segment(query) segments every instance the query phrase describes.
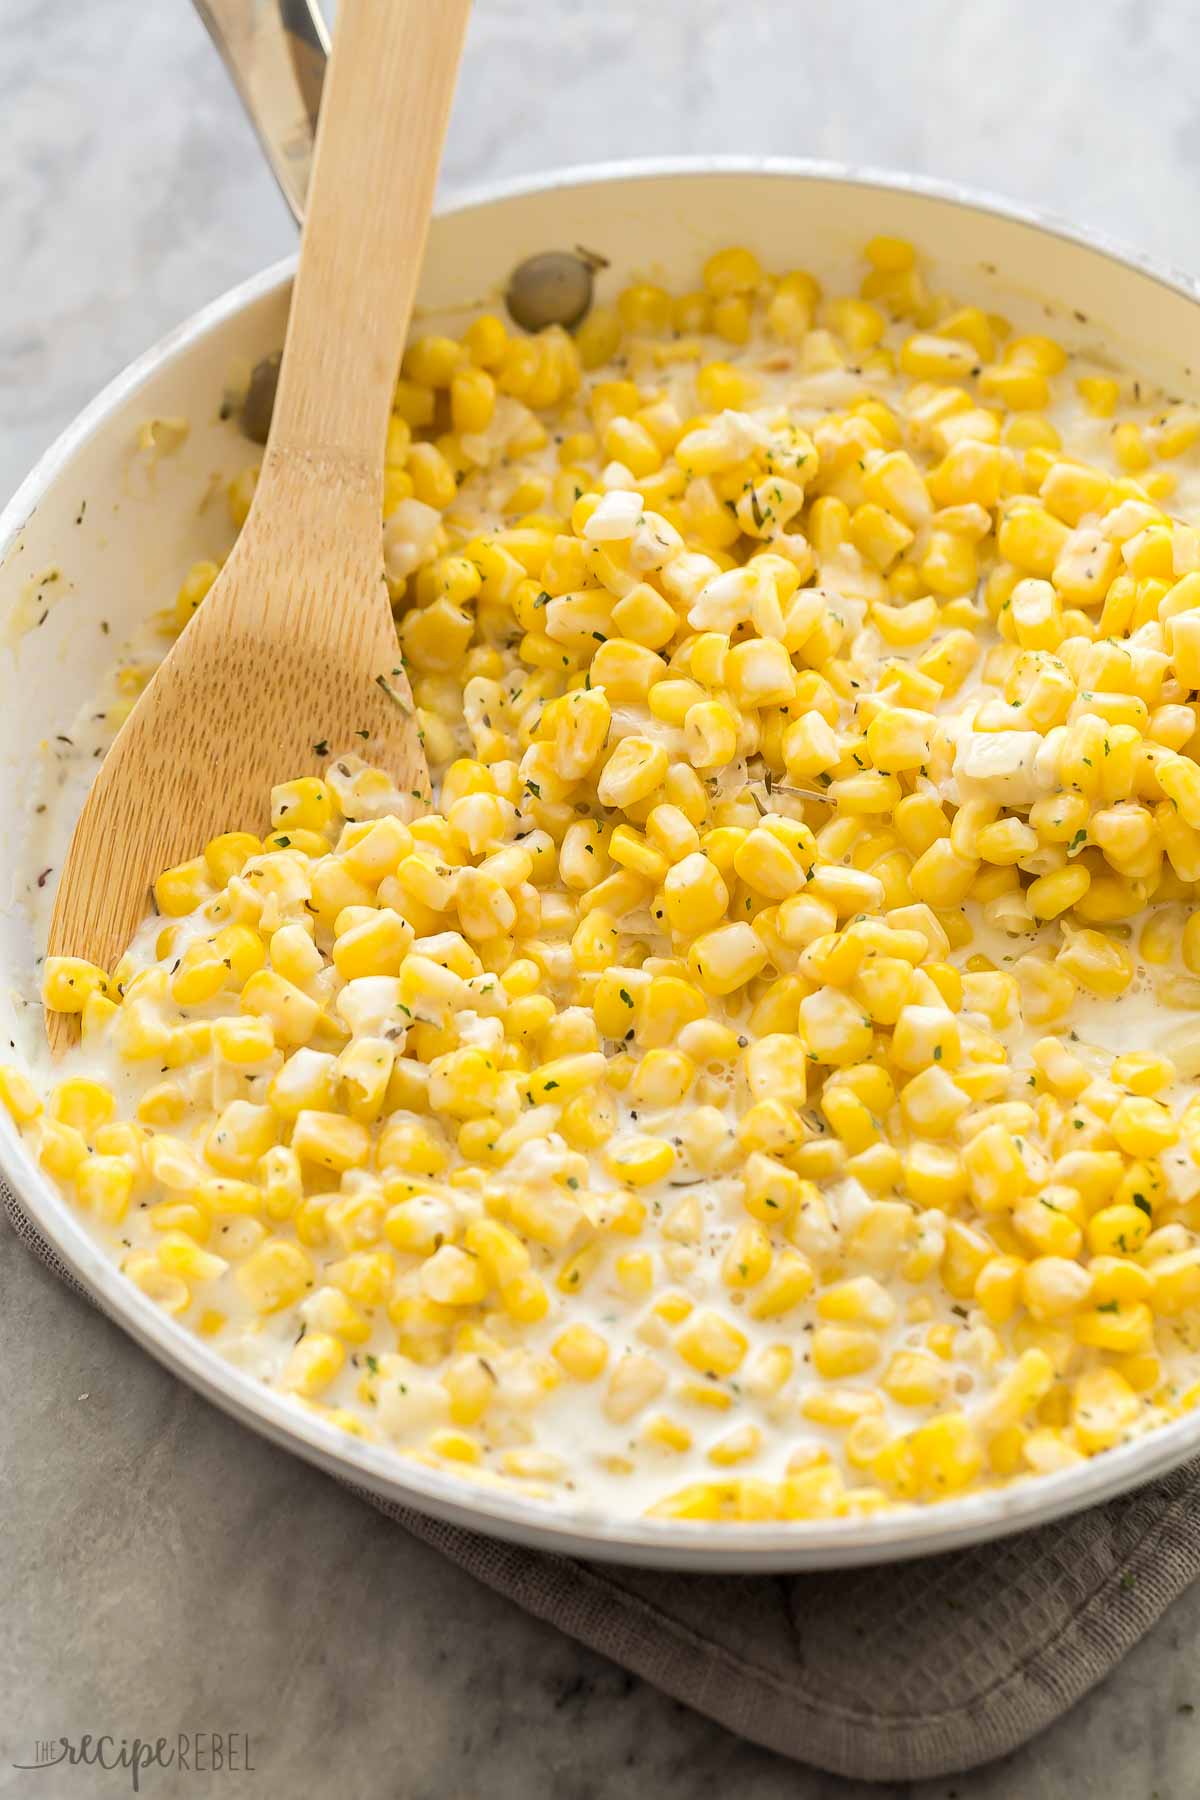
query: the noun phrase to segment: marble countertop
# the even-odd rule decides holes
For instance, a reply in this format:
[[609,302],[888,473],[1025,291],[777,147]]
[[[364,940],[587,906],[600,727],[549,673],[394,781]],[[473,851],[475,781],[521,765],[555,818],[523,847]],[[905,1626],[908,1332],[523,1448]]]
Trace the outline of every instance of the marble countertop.
[[[641,1793],[682,1800],[709,1788],[749,1800],[840,1800],[902,1792],[840,1783],[749,1748],[479,1587],[312,1470],[256,1439],[198,1400],[40,1268],[0,1225],[0,1517],[4,1517],[0,1649],[0,1795],[127,1793],[127,1775],[18,1773],[36,1738],[64,1732],[247,1731],[256,1773],[212,1783],[221,1795],[399,1794],[405,1800],[608,1800]],[[1193,11],[1186,0],[1057,0],[968,9],[948,0],[860,0],[816,10],[769,0],[669,0],[655,8],[637,0],[478,0],[442,178],[445,190],[487,177],[623,155],[714,151],[806,154],[892,165],[963,180],[1054,209],[1200,271],[1200,134]],[[194,308],[293,246],[294,232],[203,32],[184,1],[6,0],[0,51],[0,247],[0,497],[109,375]],[[977,1774],[903,1789],[903,1800],[1192,1799],[1199,1787],[1200,1587],[1181,1599],[1114,1677],[1026,1750]],[[152,1795],[205,1792],[202,1777],[148,1778]]]

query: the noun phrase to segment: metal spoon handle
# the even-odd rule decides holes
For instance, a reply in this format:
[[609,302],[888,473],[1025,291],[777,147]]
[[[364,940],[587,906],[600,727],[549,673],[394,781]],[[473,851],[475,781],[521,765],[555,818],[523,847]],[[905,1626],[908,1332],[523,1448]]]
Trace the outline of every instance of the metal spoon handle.
[[193,0],[196,8],[219,52],[259,138],[273,174],[296,221],[302,223],[311,169],[317,118],[330,46],[329,35],[315,0]]

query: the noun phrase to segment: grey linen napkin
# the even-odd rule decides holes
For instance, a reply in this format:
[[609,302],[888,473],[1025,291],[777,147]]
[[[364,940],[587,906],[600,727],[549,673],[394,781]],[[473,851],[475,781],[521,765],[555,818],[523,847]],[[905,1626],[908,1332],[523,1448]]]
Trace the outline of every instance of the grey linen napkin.
[[[1016,1748],[1054,1720],[1111,1671],[1200,1571],[1200,1462],[1091,1512],[995,1544],[891,1567],[791,1576],[699,1576],[595,1564],[525,1549],[462,1530],[355,1489],[369,1504],[523,1607],[747,1739],[829,1772],[865,1780],[907,1781],[965,1770]],[[0,1199],[17,1234],[54,1272],[82,1293],[59,1257],[34,1229],[14,1195],[0,1182]]]

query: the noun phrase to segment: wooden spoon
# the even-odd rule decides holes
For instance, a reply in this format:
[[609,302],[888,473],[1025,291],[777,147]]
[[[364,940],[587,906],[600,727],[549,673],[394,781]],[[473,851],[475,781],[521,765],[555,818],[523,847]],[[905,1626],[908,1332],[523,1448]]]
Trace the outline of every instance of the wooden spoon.
[[[266,829],[269,788],[293,776],[319,773],[330,759],[350,750],[390,771],[399,789],[430,802],[429,780],[383,577],[381,515],[385,443],[392,393],[419,272],[470,0],[341,0],[319,124],[314,170],[272,426],[251,511],[220,576],[155,674],[108,752],[76,825],[55,901],[47,948],[111,968],[148,910],[156,874],[199,852],[209,837],[229,829]],[[78,1017],[48,1012],[47,1034],[56,1055],[76,1038]]]

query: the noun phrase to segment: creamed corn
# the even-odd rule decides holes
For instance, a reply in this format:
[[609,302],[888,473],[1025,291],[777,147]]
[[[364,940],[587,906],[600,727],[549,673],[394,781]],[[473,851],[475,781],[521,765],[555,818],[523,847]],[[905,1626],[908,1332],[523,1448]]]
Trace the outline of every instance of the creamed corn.
[[[1200,1003],[1200,532],[1168,510],[1200,440],[1200,409],[1150,400],[1127,379],[931,291],[909,245],[872,241],[858,295],[828,296],[806,271],[769,274],[744,247],[712,256],[694,293],[634,283],[576,330],[516,336],[496,316],[410,343],[394,395],[384,499],[386,569],[439,804],[429,815],[341,747],[315,743],[325,771],[275,788],[265,837],[234,828],[157,881],[157,914],[112,972],[60,957],[45,967],[45,1004],[82,1015],[83,1048],[49,1088],[4,1068],[0,1095],[39,1160],[105,1236],[142,1292],[265,1380],[353,1432],[472,1479],[674,1519],[827,1520],[1001,1485],[1080,1462],[1191,1407],[1200,1328]],[[185,579],[168,624],[181,630],[217,573],[202,562]],[[228,495],[238,525],[254,491],[251,469]]]

